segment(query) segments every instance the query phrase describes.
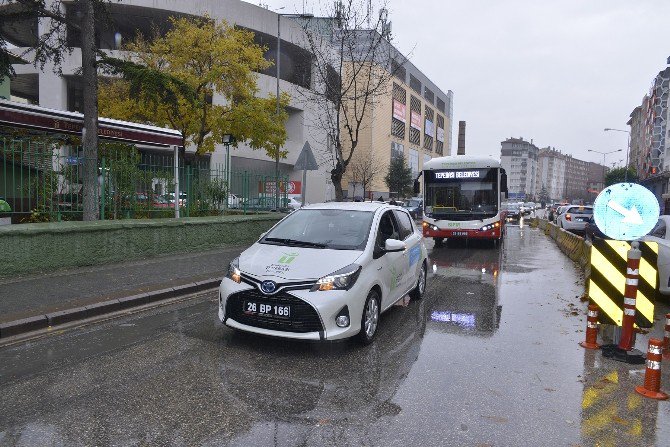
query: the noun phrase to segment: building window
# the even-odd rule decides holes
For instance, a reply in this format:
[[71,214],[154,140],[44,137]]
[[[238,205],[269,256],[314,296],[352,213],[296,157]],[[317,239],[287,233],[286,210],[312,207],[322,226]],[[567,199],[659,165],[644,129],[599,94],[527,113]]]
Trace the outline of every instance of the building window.
[[437,109],[443,113],[446,113],[445,108],[446,106],[444,100],[443,100],[439,97],[437,97],[436,101],[436,105]]
[[404,66],[403,66],[398,62],[394,59],[392,59],[391,62],[391,69],[393,76],[394,76],[399,79],[404,83],[406,83],[406,70]]
[[419,171],[419,153],[417,150],[409,148],[409,165],[412,171],[412,175],[415,179],[418,175]]
[[[406,89],[395,83],[393,83],[393,87],[392,96],[393,100],[392,109],[392,125],[391,134],[401,139],[405,139],[407,117],[406,106],[406,98],[407,96]],[[400,119],[401,115],[404,115],[402,120]]]
[[391,159],[394,159],[400,157],[404,157],[404,145],[400,143],[395,142],[391,142]]
[[444,151],[444,147],[445,129],[444,131],[445,123],[445,118],[441,115],[437,114],[436,127],[435,152],[439,155],[443,155]]
[[420,145],[421,133],[421,101],[417,98],[411,95],[410,98],[410,119],[409,140],[411,144]]
[[67,101],[67,110],[71,112],[83,112],[83,85],[80,77],[72,76],[66,77]]
[[420,95],[422,94],[422,86],[421,82],[410,73],[410,88]]
[[424,86],[424,97],[429,103],[433,104],[434,102],[434,95],[433,91],[429,89],[430,88]]
[[431,151],[433,150],[433,143],[435,136],[435,129],[434,110],[426,105],[425,107],[424,133],[424,149]]

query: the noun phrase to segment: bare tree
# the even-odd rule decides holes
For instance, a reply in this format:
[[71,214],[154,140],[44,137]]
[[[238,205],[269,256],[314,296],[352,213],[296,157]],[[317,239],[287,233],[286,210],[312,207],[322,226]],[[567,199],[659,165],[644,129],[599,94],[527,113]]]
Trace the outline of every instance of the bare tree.
[[381,172],[383,167],[375,155],[371,150],[367,150],[357,154],[350,163],[349,167],[351,180],[355,184],[360,184],[363,189],[363,198],[365,199],[367,192],[374,181]]
[[377,98],[391,94],[390,81],[395,71],[403,65],[406,59],[392,47],[390,31],[385,1],[380,4],[376,16],[370,2],[365,0],[341,0],[330,10],[325,11],[326,17],[304,20],[303,27],[312,56],[314,89],[309,92],[307,100],[315,102],[321,112],[312,124],[322,130],[327,137],[332,166],[330,173],[338,202],[343,199],[342,181],[361,140],[361,132],[372,122],[372,110]]

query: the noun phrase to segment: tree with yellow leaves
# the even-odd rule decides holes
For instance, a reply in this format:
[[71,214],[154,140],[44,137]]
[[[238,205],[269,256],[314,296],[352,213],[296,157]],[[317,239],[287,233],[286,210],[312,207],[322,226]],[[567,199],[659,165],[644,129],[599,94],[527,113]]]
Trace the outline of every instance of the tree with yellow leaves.
[[206,18],[171,18],[172,27],[164,36],[155,33],[151,40],[139,36],[123,48],[129,53],[125,61],[108,63],[110,73],[123,75],[123,78],[108,78],[101,83],[99,94],[100,116],[170,127],[181,131],[184,137],[184,146],[194,146],[200,155],[212,151],[225,133],[234,135],[237,141],[244,141],[253,149],[264,149],[269,157],[275,157],[277,148],[282,146],[286,138],[285,124],[287,116],[288,95],[281,95],[281,115],[276,115],[276,97],[257,97],[256,74],[273,64],[263,58],[264,48],[254,43],[253,33]]

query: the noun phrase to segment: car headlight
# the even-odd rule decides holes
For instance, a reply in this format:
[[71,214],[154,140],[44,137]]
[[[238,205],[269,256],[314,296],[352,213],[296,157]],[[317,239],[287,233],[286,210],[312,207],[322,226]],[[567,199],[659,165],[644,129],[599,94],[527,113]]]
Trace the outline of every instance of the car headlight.
[[237,283],[241,283],[241,272],[239,268],[239,256],[229,263],[228,278],[229,278]]
[[357,264],[350,264],[350,265],[330,274],[319,279],[310,290],[313,291],[344,290],[349,290],[355,283],[360,274],[362,267]]

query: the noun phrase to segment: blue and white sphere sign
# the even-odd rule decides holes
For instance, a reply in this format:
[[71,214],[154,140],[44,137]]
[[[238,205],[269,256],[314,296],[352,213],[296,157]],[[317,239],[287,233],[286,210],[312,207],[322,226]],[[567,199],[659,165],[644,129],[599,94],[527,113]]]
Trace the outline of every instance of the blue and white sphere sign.
[[636,240],[648,234],[655,226],[659,218],[660,210],[658,201],[654,194],[643,186],[631,183],[619,183],[606,187],[597,197],[593,206],[594,219],[597,226],[605,235],[616,240]]

